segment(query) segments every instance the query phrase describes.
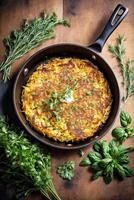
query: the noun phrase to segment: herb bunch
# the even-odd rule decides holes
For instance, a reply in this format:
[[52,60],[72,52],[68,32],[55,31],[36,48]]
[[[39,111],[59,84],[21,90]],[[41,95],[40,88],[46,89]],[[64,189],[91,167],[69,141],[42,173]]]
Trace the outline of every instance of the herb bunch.
[[[33,186],[35,190],[39,190],[47,199],[51,200],[51,194],[55,199],[60,200],[60,198],[57,193],[55,189],[52,181],[51,170],[51,158],[49,153],[44,151],[44,150],[37,145],[32,143],[28,140],[23,132],[19,130],[14,127],[9,127],[8,122],[5,118],[1,116],[0,119],[0,144],[3,149],[4,149],[6,157],[9,160],[12,167],[6,172],[11,172],[9,171],[16,169],[22,172],[21,178],[22,177],[24,177],[21,182],[25,181],[24,182],[28,179],[28,183],[26,184],[32,183]],[[1,169],[5,170],[4,168]]]
[[114,57],[116,58],[119,64],[119,66],[121,69],[123,77],[123,81],[125,92],[123,99],[124,101],[128,101],[127,100],[130,96],[134,95],[134,69],[133,60],[129,59],[127,61],[126,56],[126,48],[124,44],[125,40],[125,39],[124,35],[119,35],[116,41],[116,44],[114,45],[109,45],[109,50],[113,56]]
[[125,148],[124,146],[117,143],[113,140],[108,143],[105,141],[99,142],[101,141],[96,142],[93,146],[93,151],[89,152],[88,156],[83,160],[80,162],[80,166],[91,166],[91,167],[93,171],[93,179],[96,179],[102,176],[106,184],[108,184],[112,181],[114,177],[123,179],[126,177],[132,176],[133,174],[133,170],[128,166],[129,162],[129,160],[128,153],[132,151],[132,148]]
[[69,23],[65,20],[64,19],[60,20],[57,17],[55,13],[41,17],[35,18],[34,20],[30,21],[25,21],[25,23],[21,28],[20,30],[16,31],[16,30],[12,32],[10,36],[5,39],[4,38],[4,43],[7,50],[5,62],[4,60],[0,65],[0,71],[3,72],[3,80],[6,82],[9,78],[10,73],[11,69],[11,65],[18,59],[20,58],[25,54],[34,48],[40,45],[42,42],[55,37],[54,30],[54,29],[56,26],[61,24],[65,26],[69,26]]
[[127,138],[128,140],[128,138],[133,136],[134,129],[128,126],[131,124],[132,119],[128,112],[126,112],[122,111],[120,115],[120,119],[121,127],[115,128],[113,129],[112,134],[113,137],[117,139],[116,140],[120,142],[121,143],[123,143]]
[[19,167],[13,167],[11,163],[7,157],[4,151],[5,150],[1,148],[0,151],[0,182],[6,186],[8,186],[10,183],[10,188],[13,188],[15,192],[16,199],[20,200],[21,199],[25,199],[25,197],[28,197],[31,193],[32,192],[36,190],[34,184],[33,184],[31,179],[23,174]]
[[61,178],[62,177],[63,179],[70,180],[68,181],[72,180],[73,176],[74,178],[74,173],[75,165],[74,161],[69,161],[65,163],[58,166],[57,171],[57,172]]

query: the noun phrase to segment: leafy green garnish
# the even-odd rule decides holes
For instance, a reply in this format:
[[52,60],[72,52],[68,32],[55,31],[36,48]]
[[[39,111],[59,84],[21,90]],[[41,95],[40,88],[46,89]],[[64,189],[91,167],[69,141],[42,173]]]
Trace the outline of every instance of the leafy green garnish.
[[65,20],[64,19],[60,20],[57,17],[55,13],[54,13],[50,15],[45,15],[42,17],[35,18],[34,20],[30,21],[26,21],[24,25],[22,26],[20,30],[16,31],[13,31],[10,36],[5,39],[4,42],[5,46],[7,50],[5,62],[4,60],[0,65],[0,71],[4,72],[3,73],[3,80],[6,82],[9,77],[11,68],[11,66],[14,62],[32,49],[40,45],[42,42],[55,37],[54,30],[54,29],[57,25],[61,24],[65,26],[69,26],[69,23]]
[[[4,117],[0,116],[0,144],[1,146],[4,150],[6,157],[9,161],[10,163],[8,166],[10,167],[7,172],[5,167],[1,168],[0,170],[3,170],[3,177],[5,172],[7,176],[7,173],[13,170],[15,170],[14,174],[15,173],[20,173],[21,170],[21,173],[22,183],[27,181],[28,179],[27,185],[31,184],[34,189],[34,190],[38,190],[46,197],[50,200],[51,199],[50,195],[54,196],[55,199],[60,200],[60,198],[57,193],[55,189],[52,181],[51,170],[51,158],[50,154],[36,144],[34,144],[27,139],[24,132],[21,131],[17,129],[13,126],[9,126],[8,122]],[[19,180],[14,182],[17,184],[20,182],[20,178]],[[23,189],[23,184],[22,187]]]
[[12,164],[6,156],[4,149],[1,148],[0,151],[0,182],[6,186],[8,185],[9,186],[15,190],[15,193],[16,199],[21,200],[19,199],[24,199],[30,195],[33,191],[37,190],[34,185],[31,179],[23,174],[19,167],[13,167]]
[[60,174],[58,175],[64,179],[71,180],[73,179],[71,178],[73,178],[75,174],[74,173],[75,165],[74,161],[69,161],[65,163],[58,166],[57,171],[57,173]]
[[131,118],[131,117],[128,112],[126,112],[122,111],[120,115],[120,122],[123,127],[127,127],[130,123],[131,124],[132,119]]
[[64,94],[57,93],[56,91],[52,92],[50,99],[48,99],[47,103],[48,107],[52,110],[56,109],[59,104],[63,102],[67,102],[69,98],[70,100],[72,97],[72,91],[70,87],[68,86],[67,86],[64,92],[62,93]]
[[80,162],[80,166],[91,166],[91,167],[93,171],[93,179],[96,179],[102,176],[106,184],[108,184],[112,181],[114,177],[119,177],[123,179],[126,177],[132,176],[133,174],[133,170],[129,168],[128,163],[129,165],[129,159],[128,154],[131,150],[132,152],[132,148],[125,148],[124,146],[117,143],[113,140],[112,141],[108,143],[105,141],[100,142],[100,141],[95,143],[93,146],[93,151],[89,152],[88,156],[85,158]]
[[61,99],[65,100],[66,102],[67,100],[67,99],[72,97],[72,91],[70,87],[68,87],[70,86],[66,87],[65,92]]
[[50,109],[50,110],[54,110],[60,102],[60,95],[56,92],[52,92],[51,97],[52,98],[48,99],[47,104]]
[[88,157],[85,158],[81,161],[79,165],[82,166],[90,166],[91,163]]
[[91,94],[90,90],[89,92],[86,92],[86,96],[90,96]]
[[132,120],[130,115],[129,114],[129,113],[122,111],[120,115],[120,122],[122,126],[123,127],[120,127],[113,129],[112,133],[113,137],[114,137],[121,143],[122,143],[127,139],[132,136],[133,136],[134,129],[130,127],[128,127],[131,123]]
[[124,101],[128,101],[127,100],[130,96],[134,95],[134,68],[133,61],[130,59],[129,58],[127,62],[126,59],[126,48],[124,44],[125,40],[125,39],[124,35],[119,35],[116,42],[116,45],[109,45],[109,50],[111,53],[117,60],[121,69],[123,77],[123,81],[125,89],[125,92],[123,93],[126,93],[124,97],[123,98]]

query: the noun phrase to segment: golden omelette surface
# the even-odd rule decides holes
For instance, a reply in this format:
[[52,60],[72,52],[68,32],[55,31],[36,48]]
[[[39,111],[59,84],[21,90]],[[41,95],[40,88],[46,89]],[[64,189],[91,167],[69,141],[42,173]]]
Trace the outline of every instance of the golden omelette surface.
[[88,60],[84,60],[76,58],[56,58],[52,60],[45,64],[40,64],[30,77],[23,90],[22,95],[22,109],[26,117],[29,122],[36,130],[50,138],[63,142],[76,141],[80,141],[92,136],[100,128],[101,128],[106,121],[109,115],[111,107],[112,101],[112,97],[109,85],[102,72],[99,71],[97,67],[93,66]]

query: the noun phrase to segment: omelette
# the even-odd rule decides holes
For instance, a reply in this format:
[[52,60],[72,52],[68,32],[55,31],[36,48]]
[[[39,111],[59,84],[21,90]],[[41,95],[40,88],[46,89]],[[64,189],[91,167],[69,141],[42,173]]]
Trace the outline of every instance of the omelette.
[[32,127],[41,134],[56,141],[65,142],[75,142],[80,141],[93,136],[98,130],[102,128],[109,116],[112,104],[112,95],[109,84],[103,73],[95,66],[89,61],[85,59],[66,57],[68,58],[54,58],[50,60],[46,63],[39,64],[36,69],[29,78],[22,91],[21,102],[22,100],[22,112],[24,112],[26,118]]

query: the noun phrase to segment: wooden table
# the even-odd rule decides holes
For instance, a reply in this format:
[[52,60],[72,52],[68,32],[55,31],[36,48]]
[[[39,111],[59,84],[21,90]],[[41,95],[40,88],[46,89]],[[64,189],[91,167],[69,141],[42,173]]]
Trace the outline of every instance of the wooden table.
[[[128,56],[134,59],[134,54],[133,50],[134,42],[134,0],[60,0],[4,0],[0,2],[0,59],[2,60],[4,53],[4,48],[2,42],[3,38],[7,36],[10,32],[10,31],[19,27],[22,20],[26,18],[31,19],[38,15],[44,10],[49,13],[53,11],[56,12],[59,17],[69,19],[71,23],[71,28],[67,28],[59,25],[56,29],[56,38],[48,41],[30,52],[16,62],[12,69],[12,77],[16,71],[24,62],[28,58],[35,52],[44,47],[54,43],[71,42],[86,45],[93,43],[103,28],[113,10],[119,2],[129,7],[129,14],[108,40],[103,50],[102,54],[109,63],[114,71],[118,79],[120,87],[121,89],[121,84],[122,78],[119,69],[115,60],[113,59],[108,51],[108,45],[115,42],[116,37],[120,34],[124,34],[127,38],[126,44],[127,48]],[[95,181],[91,181],[91,172],[86,168],[79,167],[80,157],[77,151],[65,152],[56,150],[52,151],[53,163],[53,172],[54,182],[57,190],[60,195],[62,200],[134,200],[134,177],[125,180],[121,182],[115,181],[108,185],[105,184],[101,178]],[[62,180],[56,173],[56,168],[58,164],[69,160],[74,160],[76,163],[76,175],[73,181],[70,182]],[[10,84],[9,83],[5,84],[0,83],[0,113],[4,112],[3,101]],[[131,97],[125,105],[122,105],[122,109],[129,112],[134,120],[134,97]],[[31,200],[37,200],[42,199],[40,195],[32,195]],[[125,143],[134,146],[134,139],[130,139]],[[134,169],[134,154],[131,154],[131,165]],[[111,136],[110,132],[102,139],[110,140]],[[114,126],[114,127],[119,125],[119,116]],[[92,147],[87,147],[84,151],[87,153]]]

